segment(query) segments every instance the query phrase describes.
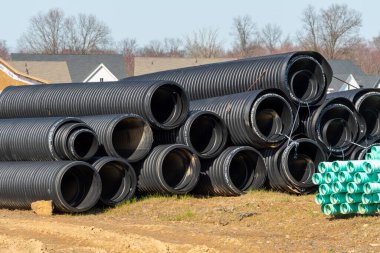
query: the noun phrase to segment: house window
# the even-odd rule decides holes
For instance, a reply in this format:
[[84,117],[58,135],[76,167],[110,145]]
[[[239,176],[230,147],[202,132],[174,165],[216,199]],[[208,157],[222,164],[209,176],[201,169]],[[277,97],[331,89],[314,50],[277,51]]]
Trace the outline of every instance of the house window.
[[100,78],[100,82],[103,82],[104,80],[104,78]]

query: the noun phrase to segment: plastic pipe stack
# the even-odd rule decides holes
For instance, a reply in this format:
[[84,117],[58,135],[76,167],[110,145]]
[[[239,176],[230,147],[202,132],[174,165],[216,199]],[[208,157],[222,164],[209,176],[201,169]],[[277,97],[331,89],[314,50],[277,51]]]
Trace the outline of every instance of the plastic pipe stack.
[[319,185],[319,191],[315,198],[315,202],[320,205],[323,213],[327,215],[354,214],[372,214],[377,213],[380,209],[380,146],[373,146],[370,151],[365,156],[366,160],[337,161],[331,162],[321,162],[318,167],[319,172],[314,174],[312,177],[313,184]]

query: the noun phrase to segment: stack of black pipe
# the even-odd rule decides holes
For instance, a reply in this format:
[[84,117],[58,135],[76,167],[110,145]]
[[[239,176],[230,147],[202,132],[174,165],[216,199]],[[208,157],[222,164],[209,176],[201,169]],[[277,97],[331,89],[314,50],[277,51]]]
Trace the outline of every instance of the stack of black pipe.
[[294,52],[179,69],[132,77],[116,82],[59,84],[7,87],[0,96],[0,129],[4,134],[0,139],[0,172],[0,206],[11,208],[29,208],[32,201],[45,199],[52,200],[58,211],[77,212],[88,210],[96,204],[113,206],[134,196],[135,192],[144,193],[181,194],[190,193],[213,195],[238,195],[264,186],[291,193],[304,194],[315,190],[311,180],[319,162],[339,158],[361,157],[365,150],[375,143],[380,142],[380,123],[378,115],[380,108],[380,93],[375,89],[344,92],[326,95],[332,76],[331,67],[321,55],[315,52]]

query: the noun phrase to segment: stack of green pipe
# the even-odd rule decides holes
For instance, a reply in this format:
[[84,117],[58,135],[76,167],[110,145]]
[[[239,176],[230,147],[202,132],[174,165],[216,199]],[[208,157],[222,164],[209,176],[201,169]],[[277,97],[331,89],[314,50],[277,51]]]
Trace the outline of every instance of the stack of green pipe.
[[331,162],[321,162],[318,167],[319,172],[314,174],[312,178],[313,183],[319,186],[319,192],[315,197],[315,202],[320,205],[323,213],[327,215],[350,214],[354,213],[365,214],[372,214],[380,211],[380,146],[374,146],[366,156],[366,160],[339,161]]

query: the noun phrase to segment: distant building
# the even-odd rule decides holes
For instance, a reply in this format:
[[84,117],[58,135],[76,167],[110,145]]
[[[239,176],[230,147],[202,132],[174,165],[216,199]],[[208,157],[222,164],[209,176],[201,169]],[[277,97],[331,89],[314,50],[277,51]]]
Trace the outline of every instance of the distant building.
[[235,58],[190,58],[168,57],[135,57],[134,62],[134,76],[141,75],[161,71],[187,67],[220,62],[235,60]]
[[368,75],[362,71],[359,67],[352,62],[348,60],[330,60],[328,61],[332,68],[333,72],[333,78],[328,90],[329,93],[333,92],[349,90],[361,88],[371,88],[378,87],[380,83],[380,76],[372,75]]
[[26,85],[41,84],[45,84],[48,82],[44,80],[31,75],[25,74],[18,71],[7,63],[7,62],[1,59],[0,60],[0,91],[1,91],[8,86],[13,85],[13,86]]
[[87,55],[57,55],[29,54],[15,53],[11,55],[10,64],[19,71],[26,74],[28,73],[45,79],[52,83],[88,82],[111,81],[117,81],[126,77],[124,59],[122,55],[115,54]]

